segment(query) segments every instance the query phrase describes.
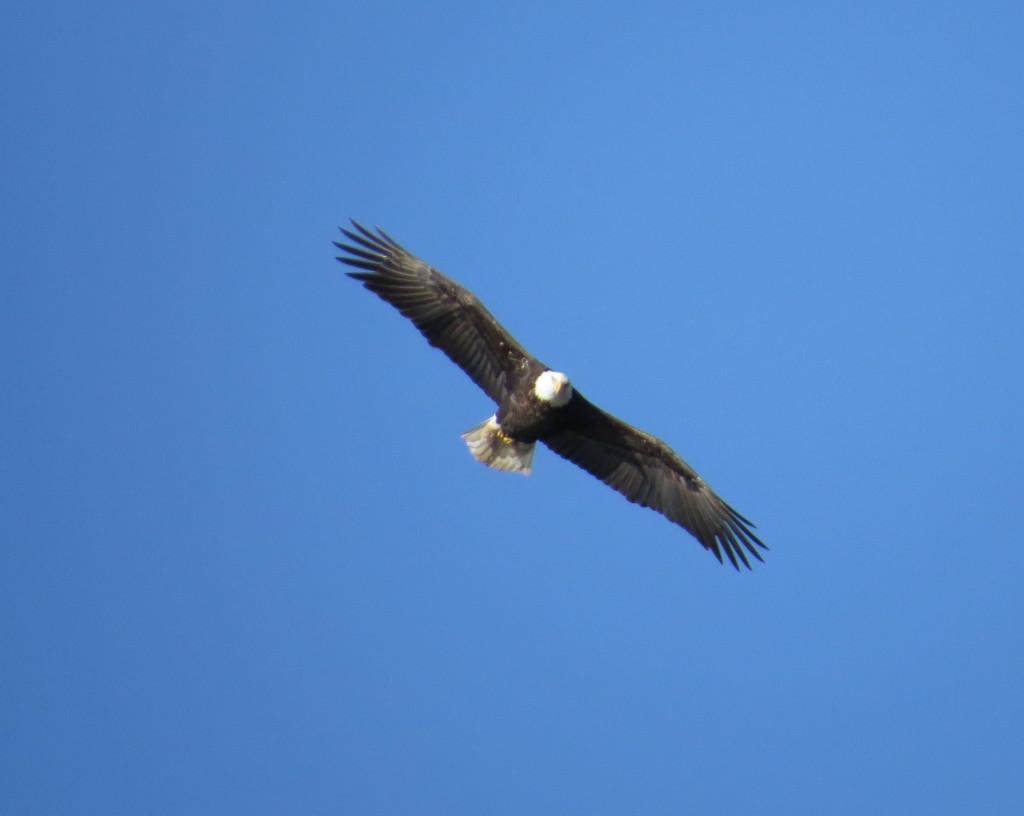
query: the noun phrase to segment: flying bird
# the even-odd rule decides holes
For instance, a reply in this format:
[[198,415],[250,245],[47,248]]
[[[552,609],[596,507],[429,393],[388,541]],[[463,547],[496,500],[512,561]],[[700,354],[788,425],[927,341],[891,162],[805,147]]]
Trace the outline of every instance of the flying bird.
[[341,229],[352,244],[334,243],[344,254],[338,260],[361,271],[346,273],[410,319],[430,344],[442,350],[498,405],[495,414],[462,435],[476,461],[498,470],[530,474],[537,440],[634,502],[657,511],[688,531],[722,563],[723,552],[734,567],[750,566],[749,555],[763,562],[759,549],[768,549],[753,532],[754,525],[722,500],[687,463],[663,441],[603,411],[583,397],[565,374],[551,369],[527,352],[470,291],[407,251],[379,227],[374,232],[352,220],[353,230]]

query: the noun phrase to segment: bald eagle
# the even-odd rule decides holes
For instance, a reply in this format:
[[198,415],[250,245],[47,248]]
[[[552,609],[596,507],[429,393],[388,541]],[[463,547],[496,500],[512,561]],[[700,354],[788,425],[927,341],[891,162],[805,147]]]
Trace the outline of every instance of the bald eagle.
[[564,373],[552,370],[527,352],[470,291],[407,251],[379,227],[373,232],[352,220],[353,230],[340,230],[353,244],[334,243],[344,254],[338,260],[361,271],[347,273],[411,320],[430,344],[440,349],[497,403],[497,413],[462,435],[476,461],[498,470],[530,474],[537,440],[641,506],[652,508],[685,529],[722,562],[723,552],[735,568],[750,567],[749,555],[763,562],[758,548],[767,549],[751,529],[755,526],[721,499],[681,457],[659,439],[608,414],[583,397]]

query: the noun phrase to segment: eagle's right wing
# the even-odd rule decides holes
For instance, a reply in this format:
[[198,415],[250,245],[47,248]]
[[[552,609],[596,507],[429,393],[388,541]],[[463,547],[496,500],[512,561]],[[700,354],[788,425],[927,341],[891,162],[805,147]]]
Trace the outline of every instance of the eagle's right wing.
[[410,253],[378,227],[375,234],[353,220],[355,231],[341,230],[354,244],[334,244],[348,255],[338,257],[339,261],[365,271],[347,273],[397,309],[414,323],[430,344],[439,348],[497,403],[501,404],[506,391],[515,385],[508,377],[521,369],[523,362],[534,360],[491,314],[473,293]]

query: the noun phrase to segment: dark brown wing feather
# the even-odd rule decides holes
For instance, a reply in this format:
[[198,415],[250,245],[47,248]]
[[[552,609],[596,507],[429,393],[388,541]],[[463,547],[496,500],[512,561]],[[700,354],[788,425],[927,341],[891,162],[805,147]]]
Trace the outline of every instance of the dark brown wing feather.
[[334,244],[348,255],[338,257],[339,261],[365,271],[347,273],[396,308],[414,323],[430,344],[439,348],[499,405],[507,388],[512,387],[511,375],[520,370],[524,360],[536,362],[500,324],[473,293],[410,253],[378,227],[375,234],[353,220],[355,231],[341,230],[354,244]]
[[721,561],[723,551],[735,568],[741,563],[749,568],[748,554],[762,561],[758,548],[767,549],[752,531],[753,525],[714,493],[692,468],[662,441],[616,418],[596,407],[577,392],[565,408],[565,424],[557,432],[541,437],[542,441],[556,453],[573,462],[625,496],[630,501],[655,510],[690,532]]

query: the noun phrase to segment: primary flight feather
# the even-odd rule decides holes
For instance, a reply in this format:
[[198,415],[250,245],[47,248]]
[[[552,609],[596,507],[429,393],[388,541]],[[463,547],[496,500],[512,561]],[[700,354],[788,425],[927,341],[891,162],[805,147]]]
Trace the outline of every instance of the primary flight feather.
[[680,456],[661,440],[610,415],[586,400],[562,373],[545,366],[518,343],[471,292],[403,248],[380,228],[373,232],[353,220],[354,230],[341,229],[352,244],[335,243],[345,254],[337,259],[361,271],[347,273],[410,319],[431,345],[438,347],[479,385],[498,406],[496,414],[462,435],[475,459],[493,468],[530,474],[537,440],[636,503],[654,509],[689,532],[721,562],[723,552],[735,568],[751,566],[748,556],[763,560],[758,549],[767,549],[753,532],[754,525],[723,501]]

